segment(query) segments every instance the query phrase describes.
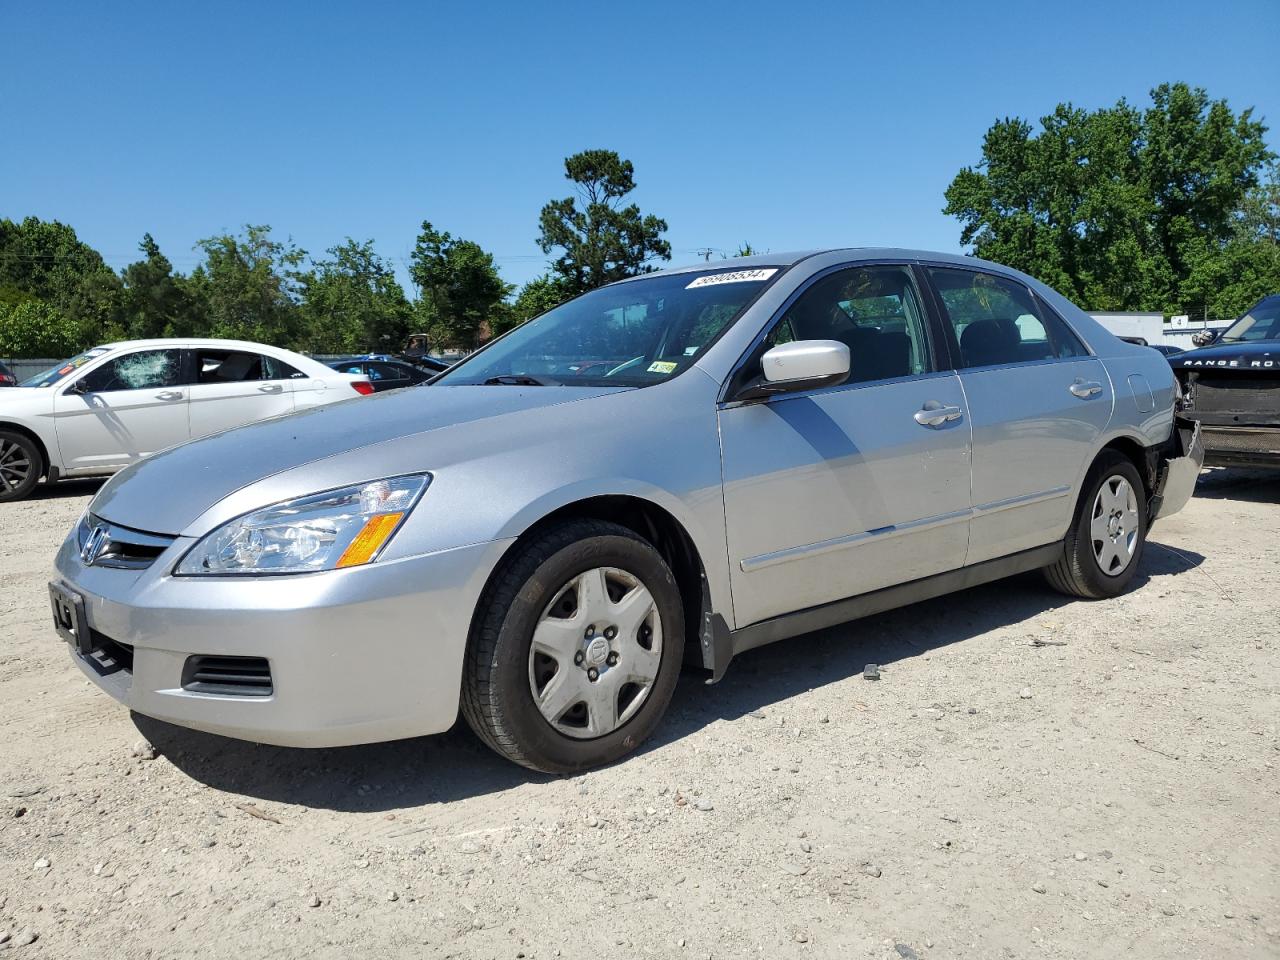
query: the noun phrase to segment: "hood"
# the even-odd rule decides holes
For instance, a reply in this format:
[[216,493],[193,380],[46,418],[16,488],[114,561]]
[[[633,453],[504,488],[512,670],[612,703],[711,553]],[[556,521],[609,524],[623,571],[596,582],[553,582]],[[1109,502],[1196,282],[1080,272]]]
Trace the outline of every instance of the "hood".
[[1256,340],[1236,342],[1216,343],[1172,356],[1168,360],[1175,370],[1222,369],[1251,372],[1270,371],[1280,375],[1280,340]]
[[[132,529],[176,535],[215,504],[243,488],[273,476],[344,455],[352,462],[350,476],[333,483],[319,480],[315,489],[293,491],[280,499],[376,478],[360,472],[362,457],[356,452],[406,438],[428,439],[431,432],[619,392],[628,388],[517,387],[513,386],[436,386],[400,390],[320,407],[239,428],[171,448],[135,464],[113,477],[100,491],[90,507],[96,515]],[[426,461],[394,471],[404,474],[432,466]]]

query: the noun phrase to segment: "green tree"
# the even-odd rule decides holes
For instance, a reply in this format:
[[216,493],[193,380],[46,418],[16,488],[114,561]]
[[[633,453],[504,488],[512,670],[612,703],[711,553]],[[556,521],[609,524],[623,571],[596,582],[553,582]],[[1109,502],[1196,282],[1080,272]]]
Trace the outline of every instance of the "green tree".
[[122,336],[139,339],[172,336],[183,326],[191,310],[189,299],[181,277],[175,274],[171,263],[148,232],[138,246],[145,258],[125,267],[122,271],[123,290],[120,323]]
[[662,236],[667,230],[667,221],[652,215],[643,215],[634,202],[623,207],[623,200],[635,187],[633,164],[613,151],[597,149],[576,154],[565,159],[565,177],[575,184],[576,196],[551,201],[541,209],[539,244],[544,254],[558,248],[562,253],[553,261],[553,269],[573,295],[653,269],[650,260],[670,260],[671,246]]
[[300,342],[306,349],[321,353],[398,350],[409,334],[412,308],[390,265],[374,252],[372,241],[359,242],[347,237],[345,242],[328,250],[329,259],[320,261],[303,277]]
[[[1203,283],[1223,273],[1218,265],[1237,231],[1241,208],[1272,156],[1264,142],[1265,126],[1247,109],[1236,115],[1224,101],[1211,101],[1205,91],[1182,84],[1164,84],[1151,92],[1152,106],[1142,111],[1121,100],[1113,107],[1089,112],[1063,103],[1041,120],[1038,134],[1025,119],[1001,119],[985,133],[979,166],[961,170],[947,189],[945,213],[956,216],[962,223],[961,241],[980,256],[1030,272],[1089,309],[1185,311],[1202,302]],[[1243,246],[1229,253],[1232,258],[1256,256]],[[1239,290],[1221,302],[1234,303]]]
[[198,241],[197,248],[205,254],[205,262],[196,268],[185,285],[194,302],[176,335],[200,335],[257,341],[283,346],[293,346],[299,335],[299,302],[303,278],[300,269],[307,255],[289,241],[281,242],[270,239],[271,228],[264,225],[246,225],[241,236],[221,235]]
[[81,325],[54,306],[36,299],[26,299],[12,304],[0,304],[0,356],[16,358],[29,357],[64,357],[78,352],[84,345]]
[[56,221],[43,221],[35,217],[27,217],[20,222],[0,218],[0,289],[8,289],[10,299],[19,294],[41,301],[57,309],[82,329],[81,340],[102,341],[117,335],[122,283],[97,251],[79,239],[71,227]]
[[511,306],[509,327],[517,325],[542,314],[573,297],[567,286],[560,278],[547,274],[530,281],[522,287]]
[[492,256],[474,242],[453,237],[447,232],[439,232],[425,220],[411,256],[410,273],[419,290],[418,322],[429,330],[434,343],[470,349],[482,341],[492,320],[502,312],[502,303],[512,289],[500,277]]

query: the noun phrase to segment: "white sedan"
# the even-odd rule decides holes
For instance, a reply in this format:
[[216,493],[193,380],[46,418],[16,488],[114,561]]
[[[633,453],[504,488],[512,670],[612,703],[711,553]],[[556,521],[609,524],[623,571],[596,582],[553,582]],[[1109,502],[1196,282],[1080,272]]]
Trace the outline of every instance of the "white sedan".
[[51,483],[64,478],[107,475],[164,448],[249,423],[373,393],[369,380],[334,370],[317,361],[291,351],[255,343],[228,340],[164,339],[121,342],[96,347],[26,380],[20,388],[0,391],[0,502],[27,497],[43,476]]

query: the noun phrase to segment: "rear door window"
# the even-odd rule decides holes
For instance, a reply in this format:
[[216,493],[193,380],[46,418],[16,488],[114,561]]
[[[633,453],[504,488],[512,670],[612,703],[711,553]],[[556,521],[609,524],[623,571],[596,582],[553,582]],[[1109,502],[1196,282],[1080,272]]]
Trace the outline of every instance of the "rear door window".
[[288,379],[302,377],[301,373],[290,365],[275,358],[247,351],[235,351],[211,349],[195,349],[195,383],[211,384]]
[[942,301],[959,345],[962,368],[1025,363],[1088,355],[1081,342],[1060,318],[1036,299],[1026,286],[1011,279],[979,271],[930,267],[929,274]]

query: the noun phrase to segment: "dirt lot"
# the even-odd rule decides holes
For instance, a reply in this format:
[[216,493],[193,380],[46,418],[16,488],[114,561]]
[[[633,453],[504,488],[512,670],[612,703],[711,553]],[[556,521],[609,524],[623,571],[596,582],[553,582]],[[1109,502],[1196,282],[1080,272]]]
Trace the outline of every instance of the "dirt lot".
[[[1054,957],[1270,957],[1280,956],[1280,508],[1280,481],[1255,474],[1215,470],[1185,512],[1156,527],[1135,591],[1109,603],[1066,602],[1030,575],[745,654],[716,688],[685,677],[658,740],[621,765],[574,779],[533,776],[490,755],[461,725],[445,736],[364,748],[308,752],[242,744],[131,716],[84,680],[51,630],[45,586],[53,551],[95,488],[77,484],[0,512],[0,934],[20,957],[350,956],[479,957]],[[885,664],[879,683],[862,678],[865,662]]]

